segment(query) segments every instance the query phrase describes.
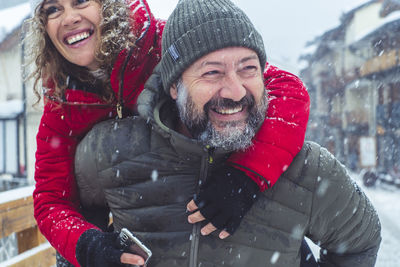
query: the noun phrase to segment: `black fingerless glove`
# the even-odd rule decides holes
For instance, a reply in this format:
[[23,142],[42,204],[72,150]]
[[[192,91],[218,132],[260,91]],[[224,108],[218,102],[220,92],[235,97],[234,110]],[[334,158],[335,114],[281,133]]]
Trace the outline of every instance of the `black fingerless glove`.
[[223,229],[232,235],[239,226],[243,217],[257,199],[258,193],[260,192],[259,187],[255,182],[242,171],[231,166],[224,164],[223,166],[219,167],[208,176],[207,180],[202,186],[199,193],[194,200],[202,215],[218,229]]
[[79,263],[83,267],[100,267],[127,266],[121,263],[120,258],[123,252],[119,243],[119,233],[111,233],[103,232],[93,229],[89,229],[82,234],[79,239],[76,246],[76,257]]

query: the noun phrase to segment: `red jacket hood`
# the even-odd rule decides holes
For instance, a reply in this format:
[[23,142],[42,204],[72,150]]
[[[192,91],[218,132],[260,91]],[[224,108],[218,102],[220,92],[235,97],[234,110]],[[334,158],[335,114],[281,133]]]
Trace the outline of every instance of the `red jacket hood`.
[[[125,50],[121,51],[116,60],[111,75],[111,85],[116,96],[118,99],[120,92],[120,87],[123,86],[123,95],[122,99],[136,100],[138,95],[131,95],[132,91],[127,87],[131,86],[132,82],[129,76],[125,74],[126,70],[132,71],[137,68],[145,61],[147,56],[151,53],[156,45],[159,49],[161,46],[161,38],[154,38],[157,33],[156,26],[161,21],[157,21],[152,14],[146,0],[139,0],[137,1],[133,1],[129,6],[132,11],[131,16],[135,36],[139,36],[135,44],[135,46],[131,51]],[[125,79],[120,79],[122,74]],[[129,106],[129,102],[124,104]],[[134,90],[138,92],[142,90]]]

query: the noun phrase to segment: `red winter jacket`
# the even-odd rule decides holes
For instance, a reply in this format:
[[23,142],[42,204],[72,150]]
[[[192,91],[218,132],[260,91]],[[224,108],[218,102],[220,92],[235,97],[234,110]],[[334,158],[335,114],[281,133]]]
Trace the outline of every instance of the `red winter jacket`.
[[[75,254],[76,243],[83,232],[89,229],[97,227],[87,222],[81,214],[78,194],[74,174],[74,158],[76,146],[82,138],[97,122],[116,116],[116,110],[114,105],[107,105],[96,94],[77,89],[66,89],[64,101],[58,101],[45,96],[45,105],[37,136],[36,168],[35,174],[36,186],[33,194],[34,202],[34,214],[40,230],[58,252],[74,265],[79,266]],[[267,65],[265,72],[265,83],[270,96],[268,116],[256,137],[254,141],[254,146],[247,151],[235,154],[230,158],[231,162],[239,166],[244,170],[259,184],[261,189],[267,188],[266,179],[272,186],[299,151],[303,143],[309,111],[309,98],[305,87],[298,78],[273,66]],[[142,29],[143,36],[126,68],[124,79],[124,103],[126,108],[133,110],[138,96],[142,90],[145,82],[160,59],[161,51],[161,36],[164,25],[163,21],[154,19],[145,1],[130,0],[132,13],[137,29]],[[111,77],[111,83],[113,90],[117,93],[119,85],[119,74],[127,54],[123,50],[117,59]],[[46,85],[51,88],[51,83]]]

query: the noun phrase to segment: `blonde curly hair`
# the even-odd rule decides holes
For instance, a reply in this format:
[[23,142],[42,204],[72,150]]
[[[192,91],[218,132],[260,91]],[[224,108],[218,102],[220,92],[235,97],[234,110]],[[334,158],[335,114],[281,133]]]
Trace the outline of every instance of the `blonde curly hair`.
[[[100,3],[102,8],[102,21],[100,25],[101,33],[100,41],[95,54],[96,58],[100,64],[99,72],[104,74],[104,80],[96,78],[87,68],[76,65],[66,60],[57,50],[50,39],[46,31],[47,18],[42,8],[43,4],[38,5],[34,12],[34,16],[26,21],[24,25],[24,38],[23,42],[26,49],[26,62],[24,70],[26,79],[34,79],[34,84],[33,89],[37,99],[36,105],[40,100],[43,92],[39,92],[42,87],[40,81],[44,81],[52,80],[55,85],[55,89],[51,96],[61,99],[67,86],[67,78],[71,75],[84,82],[90,82],[97,85],[99,89],[98,94],[106,101],[110,103],[115,99],[110,82],[110,77],[114,62],[120,52],[125,49],[132,48],[135,44],[137,38],[132,32],[131,28],[134,23],[130,17],[128,8],[124,1],[106,0],[90,0]],[[34,69],[29,68],[34,62]]]

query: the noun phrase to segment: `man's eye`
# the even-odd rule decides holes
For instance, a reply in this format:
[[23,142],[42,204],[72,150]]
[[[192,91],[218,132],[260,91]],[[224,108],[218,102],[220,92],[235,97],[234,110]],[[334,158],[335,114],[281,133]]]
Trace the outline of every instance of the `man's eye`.
[[249,65],[251,66],[247,66],[243,69],[246,71],[252,71],[257,70],[257,67],[255,66]]
[[214,71],[209,71],[203,74],[203,76],[210,76],[220,74],[220,72],[216,70],[212,70]]

